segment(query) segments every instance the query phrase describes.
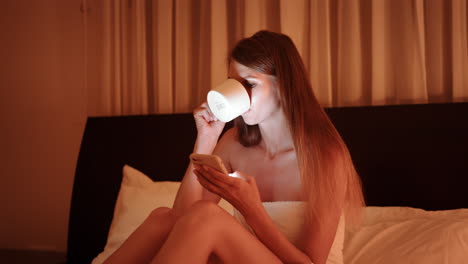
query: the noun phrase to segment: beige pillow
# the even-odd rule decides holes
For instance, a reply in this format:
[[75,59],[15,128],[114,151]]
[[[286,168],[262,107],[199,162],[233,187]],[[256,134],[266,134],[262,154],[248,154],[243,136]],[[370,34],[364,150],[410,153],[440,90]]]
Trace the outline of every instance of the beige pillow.
[[[146,218],[153,209],[160,207],[172,207],[176,194],[181,182],[155,182],[146,175],[139,171],[125,164],[123,170],[123,178],[114,211],[114,215],[109,232],[107,242],[103,252],[102,252],[93,260],[92,264],[96,264],[101,263],[111,255],[126,239]],[[219,205],[227,211],[232,214],[232,206],[224,200],[221,200]]]

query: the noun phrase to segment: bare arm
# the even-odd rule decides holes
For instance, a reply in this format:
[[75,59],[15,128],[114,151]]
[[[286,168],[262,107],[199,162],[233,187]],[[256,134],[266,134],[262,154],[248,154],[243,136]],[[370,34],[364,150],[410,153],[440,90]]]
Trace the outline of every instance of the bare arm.
[[304,228],[302,240],[303,249],[315,264],[324,264],[326,263],[337,232],[340,221],[341,215],[341,210],[334,210],[332,211],[328,210],[328,211],[321,220],[313,219],[309,225]]
[[342,162],[342,158],[339,154],[335,155],[334,169],[337,179],[335,188],[336,190],[332,197],[318,200],[316,207],[316,214],[311,217],[309,224],[305,226],[303,234],[302,244],[305,252],[310,256],[312,261],[316,264],[325,264],[328,258],[340,221],[343,212],[347,183],[346,172]]
[[[207,104],[203,103],[201,106],[194,110],[194,117],[198,133],[196,141],[194,146],[193,153],[207,154],[211,154],[214,152],[222,152],[223,146],[221,139],[218,145],[218,139],[224,127],[225,123],[222,122],[216,119],[213,114],[209,110]],[[190,162],[180,186],[174,202],[173,208],[176,213],[185,211],[189,207],[195,202],[201,200],[209,200],[218,203],[221,198],[217,195],[213,194],[208,191],[202,186],[200,184],[193,172],[193,164]]]
[[[201,186],[193,172],[193,166],[192,162],[190,162],[180,186],[178,191],[174,202],[173,209],[177,212],[183,212],[195,202],[204,198],[205,189]],[[215,140],[207,141],[199,140],[197,139],[192,153],[211,154],[215,148],[216,142]],[[216,197],[212,196],[205,199],[212,200],[217,203],[219,201],[219,197],[216,201]]]

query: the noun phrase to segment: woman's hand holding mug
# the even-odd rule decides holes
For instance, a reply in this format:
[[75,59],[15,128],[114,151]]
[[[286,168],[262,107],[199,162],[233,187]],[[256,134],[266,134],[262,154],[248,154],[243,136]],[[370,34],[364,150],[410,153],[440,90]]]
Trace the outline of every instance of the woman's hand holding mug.
[[195,121],[198,134],[197,139],[207,138],[208,139],[217,141],[225,125],[225,123],[217,119],[215,115],[211,112],[206,102],[205,102],[193,111],[195,112],[193,113]]

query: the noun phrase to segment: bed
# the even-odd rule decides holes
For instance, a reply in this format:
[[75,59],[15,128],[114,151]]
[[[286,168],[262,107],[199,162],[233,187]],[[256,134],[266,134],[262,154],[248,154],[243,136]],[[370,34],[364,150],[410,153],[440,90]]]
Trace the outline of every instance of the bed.
[[[343,251],[347,263],[386,263],[400,257],[400,263],[422,263],[418,257],[445,258],[444,263],[468,263],[468,210],[468,174],[468,103],[432,104],[325,108],[328,114],[348,146],[358,172],[362,180],[366,204],[364,225],[362,229],[348,232]],[[116,202],[121,190],[124,166],[128,165],[157,182],[178,182],[184,174],[196,135],[196,131],[192,115],[188,113],[113,117],[90,117],[87,121],[77,163],[70,210],[67,259],[68,263],[91,263],[104,249],[108,240],[109,231],[118,206]],[[177,185],[171,185],[160,192],[176,191]]]

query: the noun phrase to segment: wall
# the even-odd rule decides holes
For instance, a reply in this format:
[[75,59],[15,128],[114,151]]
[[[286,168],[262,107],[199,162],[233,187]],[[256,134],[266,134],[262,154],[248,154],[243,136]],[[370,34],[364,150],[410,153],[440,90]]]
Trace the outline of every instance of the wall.
[[84,70],[84,53],[83,42],[84,34],[80,9],[80,0],[11,0],[2,2],[0,13],[0,30],[2,37],[0,44],[0,124],[0,166],[1,171],[0,196],[0,248],[53,250],[65,252],[67,235],[68,215],[75,165],[86,117]]

